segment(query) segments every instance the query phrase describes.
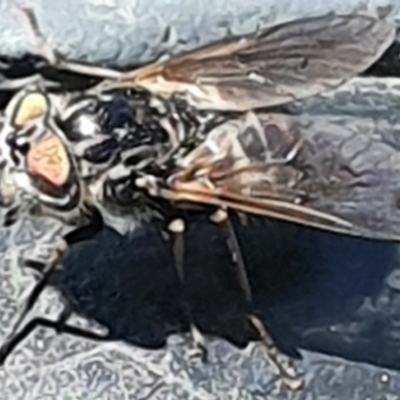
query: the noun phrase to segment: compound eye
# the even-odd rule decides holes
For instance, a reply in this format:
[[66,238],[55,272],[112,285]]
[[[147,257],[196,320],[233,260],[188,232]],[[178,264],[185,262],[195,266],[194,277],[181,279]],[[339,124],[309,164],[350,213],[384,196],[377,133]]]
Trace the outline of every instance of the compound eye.
[[27,125],[31,121],[45,116],[49,108],[47,99],[44,95],[38,92],[34,92],[26,95],[22,98],[16,108],[12,121],[12,125],[17,128],[21,128]]
[[71,166],[67,151],[61,140],[54,134],[49,133],[40,140],[33,143],[31,145],[27,155],[27,168],[29,175],[44,179],[56,187],[62,187],[67,181],[71,171]]

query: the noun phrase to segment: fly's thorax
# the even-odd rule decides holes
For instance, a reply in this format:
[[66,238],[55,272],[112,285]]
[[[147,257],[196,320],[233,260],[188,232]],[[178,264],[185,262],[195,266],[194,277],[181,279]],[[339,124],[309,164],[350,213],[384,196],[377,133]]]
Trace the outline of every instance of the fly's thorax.
[[137,191],[133,183],[136,176],[150,174],[159,176],[164,173],[169,155],[175,146],[179,146],[183,130],[177,126],[177,117],[171,107],[170,103],[156,97],[145,91],[134,90],[120,90],[94,95],[78,96],[69,104],[63,120],[63,130],[67,136],[77,163],[80,175],[92,197],[101,205],[107,203],[109,207],[131,208],[133,205],[141,208],[142,194]]
[[162,183],[173,171],[176,166],[176,161],[195,147],[207,130],[207,124],[216,117],[213,113],[197,112],[179,99],[164,100],[146,91],[121,90],[78,98],[70,106],[70,113],[65,120],[65,130],[73,147],[81,176],[97,208],[101,210],[106,221],[121,218],[132,222],[129,226],[163,217],[164,204],[144,187],[136,184],[137,180],[148,177]]
[[150,156],[154,157],[156,152],[169,145],[169,138],[167,133],[160,122],[162,115],[166,113],[165,108],[155,106],[148,95],[133,93],[126,93],[125,90],[105,94],[77,96],[75,100],[70,103],[63,119],[63,129],[72,145],[75,154],[82,162],[85,168],[91,166],[93,170],[104,171],[122,160],[132,164],[138,164]]

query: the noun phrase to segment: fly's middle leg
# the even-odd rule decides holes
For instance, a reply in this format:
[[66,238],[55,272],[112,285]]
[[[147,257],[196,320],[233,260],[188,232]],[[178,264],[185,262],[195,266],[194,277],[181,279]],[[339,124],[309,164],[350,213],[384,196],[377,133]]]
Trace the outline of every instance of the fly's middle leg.
[[[174,265],[182,287],[185,283],[184,268],[184,241],[185,225],[183,220],[179,219],[175,219],[168,225],[168,229],[172,236],[172,240],[174,260]],[[191,307],[185,295],[183,299],[183,304],[185,315],[190,324],[190,334],[196,350],[195,356],[200,358],[202,362],[206,362],[208,355],[204,337],[199,329],[194,322]],[[185,288],[182,288],[185,294]]]
[[302,380],[296,376],[295,371],[291,371],[292,368],[286,367],[281,359],[282,356],[276,347],[273,340],[269,334],[262,321],[255,314],[252,310],[253,308],[252,293],[241,249],[231,220],[226,210],[219,209],[212,215],[210,219],[221,227],[224,233],[231,255],[238,281],[248,304],[250,311],[247,317],[250,325],[256,332],[262,344],[266,354],[267,358],[276,370],[280,378],[282,378],[284,384],[293,390],[299,389],[302,385]]

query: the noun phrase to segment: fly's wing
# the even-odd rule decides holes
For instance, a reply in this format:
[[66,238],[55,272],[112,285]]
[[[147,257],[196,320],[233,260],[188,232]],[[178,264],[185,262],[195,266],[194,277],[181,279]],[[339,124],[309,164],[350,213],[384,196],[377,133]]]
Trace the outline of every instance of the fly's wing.
[[358,132],[332,125],[322,126],[312,131],[307,127],[297,129],[288,117],[280,114],[258,114],[249,113],[241,119],[232,120],[212,130],[203,143],[181,160],[178,170],[170,176],[165,185],[158,194],[180,205],[188,203],[207,204],[287,221],[331,231],[369,238],[400,241],[400,152],[372,133]]
[[265,28],[246,36],[236,37],[198,49],[171,59],[163,63],[157,63],[126,73],[120,72],[97,66],[65,60],[49,46],[31,9],[20,7],[22,14],[26,16],[25,25],[38,43],[38,51],[49,63],[57,68],[107,79],[94,89],[96,91],[124,87],[140,86],[167,98],[177,92],[183,94],[190,104],[199,109],[242,111],[280,105],[311,96],[338,86],[345,80],[364,71],[376,61],[392,43],[395,37],[395,26],[383,20],[361,15],[336,15],[332,14],[292,21]]
[[[117,85],[139,85],[167,97],[176,92],[183,92],[190,103],[198,109],[207,109],[241,111],[280,105],[320,93],[340,85],[344,80],[365,70],[378,59],[394,40],[396,30],[390,23],[370,17],[357,15],[339,16],[330,14],[325,16],[293,21],[270,27],[245,37],[231,39],[227,41],[209,46],[172,59],[162,64],[145,67],[123,76]],[[108,85],[113,86],[112,80]]]

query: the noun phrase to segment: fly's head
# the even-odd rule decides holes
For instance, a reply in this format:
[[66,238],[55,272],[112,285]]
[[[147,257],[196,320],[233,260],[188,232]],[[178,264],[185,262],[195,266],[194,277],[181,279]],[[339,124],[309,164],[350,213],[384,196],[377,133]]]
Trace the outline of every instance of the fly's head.
[[13,211],[6,214],[5,224],[16,221],[7,221],[7,215],[17,216],[16,210],[27,210],[31,213],[35,214],[55,216],[64,221],[68,221],[77,218],[84,196],[84,192],[75,161],[64,133],[59,127],[57,123],[59,111],[56,99],[36,88],[29,88],[16,94],[6,108],[2,129],[0,133],[1,168],[0,175],[0,192],[1,206]]

